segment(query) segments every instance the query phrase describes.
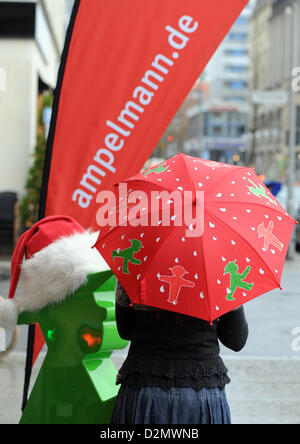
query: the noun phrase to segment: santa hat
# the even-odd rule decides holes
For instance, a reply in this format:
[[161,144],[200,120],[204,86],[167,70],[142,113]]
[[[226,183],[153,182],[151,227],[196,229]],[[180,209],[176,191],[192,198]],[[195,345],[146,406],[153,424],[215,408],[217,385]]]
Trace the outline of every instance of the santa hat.
[[[109,267],[97,250],[92,248],[96,241],[98,234],[85,231],[73,218],[65,216],[51,216],[40,221],[22,235],[18,241],[11,261],[11,278],[9,294],[9,299],[0,303],[0,327],[11,329],[15,327],[19,314],[23,311],[37,311],[50,304],[62,301],[69,295],[73,293],[86,282],[88,274],[108,270]],[[21,275],[22,280],[23,294],[21,300],[13,299]]]

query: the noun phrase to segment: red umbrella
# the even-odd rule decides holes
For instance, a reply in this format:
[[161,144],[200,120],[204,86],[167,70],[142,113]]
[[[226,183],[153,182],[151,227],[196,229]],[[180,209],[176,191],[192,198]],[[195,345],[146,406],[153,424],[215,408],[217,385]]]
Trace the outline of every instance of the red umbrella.
[[[258,178],[253,169],[233,166],[179,154],[173,158],[126,181],[115,193],[118,203],[114,208],[109,208],[110,225],[101,228],[96,247],[108,264],[129,295],[132,303],[146,305],[197,317],[211,322],[220,316],[255,298],[276,288],[281,288],[281,278],[288,247],[295,222]],[[189,210],[186,223],[178,223],[180,218],[184,219],[185,210]],[[194,215],[198,208],[197,217],[191,222],[191,207]],[[175,194],[182,196],[182,204],[176,200]],[[119,218],[116,227],[112,223],[115,217]],[[160,202],[159,211],[154,204]],[[176,191],[173,196],[166,194]]]

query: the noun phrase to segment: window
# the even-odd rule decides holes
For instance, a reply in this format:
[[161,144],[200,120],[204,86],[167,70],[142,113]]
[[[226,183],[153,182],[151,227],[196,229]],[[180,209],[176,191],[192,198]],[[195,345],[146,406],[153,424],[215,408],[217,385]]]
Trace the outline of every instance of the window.
[[249,69],[245,66],[229,65],[226,66],[226,71],[234,73],[246,73],[248,70]]
[[245,126],[241,125],[239,125],[237,129],[238,133],[239,136],[243,135],[245,132]]
[[247,33],[240,33],[234,32],[230,33],[229,32],[228,38],[230,41],[239,42],[243,42],[247,41],[247,37],[248,37]]
[[231,56],[247,56],[248,54],[248,50],[246,49],[229,49],[225,51],[226,55]]
[[[296,144],[297,146],[300,145],[300,106],[297,106],[296,124]],[[286,145],[288,146],[290,142],[290,130],[286,131]]]
[[246,101],[246,97],[238,96],[226,96],[223,98],[225,101],[240,102],[244,102]]
[[215,136],[219,136],[223,134],[223,130],[221,126],[215,126],[213,129],[213,135]]
[[35,31],[35,3],[17,2],[0,2],[0,37],[10,37],[33,38]]
[[228,81],[230,82],[226,82],[226,86],[229,88],[233,89],[238,90],[246,89],[247,87],[247,82],[243,81]]
[[221,120],[223,116],[223,113],[222,112],[218,112],[216,111],[212,113],[212,117],[213,116],[215,120]]

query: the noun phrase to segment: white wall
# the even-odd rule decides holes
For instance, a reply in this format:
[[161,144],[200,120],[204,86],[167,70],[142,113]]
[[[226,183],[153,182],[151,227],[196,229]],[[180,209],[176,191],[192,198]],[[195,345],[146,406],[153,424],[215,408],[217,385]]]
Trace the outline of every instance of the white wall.
[[32,62],[35,51],[35,45],[33,41],[28,41],[0,40],[0,64],[5,69],[6,77],[6,88],[5,92],[0,93],[0,191],[13,191],[20,192],[23,190],[28,168],[29,155],[35,143],[36,121],[36,99],[37,75]]
[[[37,39],[0,39],[0,79],[2,87],[0,91],[0,191],[14,191],[20,195],[23,193],[29,167],[32,161],[32,154],[36,141],[38,79],[39,75],[44,82],[55,88],[60,56],[64,44],[65,26],[65,0],[44,0],[39,6],[39,22]],[[3,77],[5,81],[5,88],[3,88]],[[46,9],[41,8],[42,4]]]

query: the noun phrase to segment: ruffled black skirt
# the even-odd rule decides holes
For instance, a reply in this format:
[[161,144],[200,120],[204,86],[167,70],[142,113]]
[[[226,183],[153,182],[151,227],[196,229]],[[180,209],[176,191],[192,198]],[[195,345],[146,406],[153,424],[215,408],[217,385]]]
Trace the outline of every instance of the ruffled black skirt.
[[211,359],[193,360],[154,359],[146,358],[138,358],[128,356],[118,373],[117,384],[125,384],[137,389],[144,387],[159,387],[165,390],[169,390],[175,387],[180,388],[184,388],[188,387],[198,391],[204,388],[219,388],[224,391],[226,385],[231,382],[228,376],[228,371],[223,362],[220,356]]

